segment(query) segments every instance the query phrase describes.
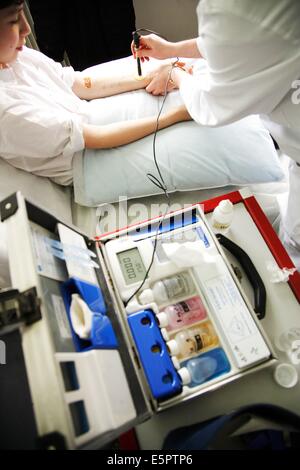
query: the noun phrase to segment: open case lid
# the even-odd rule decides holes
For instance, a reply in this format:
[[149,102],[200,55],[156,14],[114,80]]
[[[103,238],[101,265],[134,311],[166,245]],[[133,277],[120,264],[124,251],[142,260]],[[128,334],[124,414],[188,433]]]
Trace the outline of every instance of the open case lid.
[[[107,311],[117,338],[118,349],[89,351],[78,354],[75,350],[70,329],[62,301],[58,279],[38,275],[37,261],[39,246],[32,241],[36,231],[52,238],[56,234],[57,226],[61,221],[27,200],[19,192],[1,202],[1,218],[7,224],[8,248],[12,285],[21,293],[30,293],[31,299],[35,306],[35,318],[23,317],[22,336],[22,345],[38,433],[40,440],[39,446],[53,447],[80,448],[101,448],[151,415],[151,409],[140,379],[130,345],[116,314],[117,307],[112,297],[102,260],[99,260],[100,269],[94,269],[107,307]],[[75,227],[69,227],[85,238],[90,250],[96,251],[95,245]]]

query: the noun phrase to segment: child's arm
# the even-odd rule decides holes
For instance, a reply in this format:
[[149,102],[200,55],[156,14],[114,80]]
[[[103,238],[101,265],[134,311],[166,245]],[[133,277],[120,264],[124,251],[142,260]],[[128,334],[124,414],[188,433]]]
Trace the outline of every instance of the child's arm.
[[[135,120],[119,122],[106,125],[97,126],[88,124],[83,127],[83,135],[86,148],[97,148],[101,149],[115,147],[130,143],[155,132],[157,125],[157,116]],[[184,106],[180,106],[160,116],[158,129],[162,129],[181,121],[186,121],[191,119]]]
[[137,80],[133,74],[119,75],[121,74],[111,76],[101,74],[95,75],[83,72],[77,72],[76,75],[75,81],[72,88],[73,91],[79,98],[88,100],[110,96],[129,91],[145,88],[151,81],[153,77],[152,73],[148,74],[141,79]]
[[106,97],[130,91],[146,88],[152,81],[155,77],[163,73],[167,74],[171,71],[172,65],[170,60],[162,61],[158,64],[154,64],[151,68],[148,65],[146,73],[142,77],[138,77],[136,68],[134,65],[132,73],[126,73],[122,74],[118,72],[117,74],[109,75],[102,71],[91,71],[91,73],[81,72],[76,72],[75,81],[72,88],[73,91],[79,98],[88,100]]

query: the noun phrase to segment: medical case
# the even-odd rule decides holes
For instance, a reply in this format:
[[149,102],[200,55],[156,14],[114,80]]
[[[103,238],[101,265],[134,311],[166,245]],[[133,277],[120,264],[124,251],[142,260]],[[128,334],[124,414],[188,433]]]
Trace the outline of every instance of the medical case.
[[[1,295],[2,333],[19,326],[40,448],[94,449],[103,447],[131,428],[159,413],[194,399],[201,408],[201,397],[247,375],[272,366],[277,360],[271,341],[258,320],[264,317],[269,298],[260,276],[246,253],[230,240],[230,231],[216,234],[210,222],[210,214],[222,199],[230,199],[257,232],[261,243],[266,244],[279,268],[293,266],[290,260],[253,196],[244,190],[158,217],[91,240],[76,228],[64,224],[54,216],[16,193],[1,203],[1,217],[7,228],[10,267],[13,290]],[[80,338],[72,324],[71,303],[74,293],[83,299],[98,322],[94,336]],[[299,305],[299,272],[290,277],[288,288],[292,307],[296,311]],[[241,271],[246,273],[245,292],[238,278]],[[176,324],[166,320],[166,313],[170,307]],[[240,270],[234,266],[232,255],[239,258]],[[194,319],[191,304],[199,306]],[[239,232],[246,230],[242,223]],[[163,290],[161,299],[158,287]],[[268,308],[272,310],[272,300]]]

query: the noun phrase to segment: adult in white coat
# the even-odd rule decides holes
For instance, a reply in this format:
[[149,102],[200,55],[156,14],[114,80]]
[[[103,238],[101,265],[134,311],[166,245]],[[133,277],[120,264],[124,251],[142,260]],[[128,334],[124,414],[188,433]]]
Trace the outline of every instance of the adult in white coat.
[[147,88],[150,93],[160,94],[164,91],[167,78],[171,78],[170,89],[174,87],[179,88],[190,115],[198,123],[205,126],[221,126],[238,120],[250,114],[260,114],[269,130],[283,152],[291,158],[289,171],[290,185],[287,209],[282,220],[282,226],[284,233],[284,243],[300,270],[300,81],[300,12],[300,2],[296,0],[201,0],[198,6],[199,38],[173,43],[164,40],[154,35],[142,36],[137,54],[144,60],[153,57],[160,59],[175,57],[204,57],[208,64],[208,75],[200,82],[180,67],[173,68],[170,76],[170,67],[162,68],[162,72],[154,78]]

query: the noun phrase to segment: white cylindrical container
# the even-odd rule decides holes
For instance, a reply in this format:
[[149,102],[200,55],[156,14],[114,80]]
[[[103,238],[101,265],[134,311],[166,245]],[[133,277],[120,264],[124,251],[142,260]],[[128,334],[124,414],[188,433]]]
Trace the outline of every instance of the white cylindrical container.
[[164,312],[162,312],[156,315],[156,316],[158,320],[160,328],[165,328],[167,327],[169,323],[168,321],[168,317],[166,313]]
[[172,359],[173,364],[176,370],[179,370],[180,368],[180,364],[176,356],[173,356]]
[[187,368],[186,367],[182,367],[182,368],[178,370],[178,373],[181,379],[183,385],[187,385],[190,384],[191,380],[191,377],[189,372]]
[[233,219],[234,212],[233,211],[233,206],[232,202],[228,199],[221,201],[218,206],[214,209],[212,217],[212,221],[213,227],[220,229],[224,229],[229,227]]
[[168,342],[170,338],[169,339],[169,335],[166,329],[164,328],[161,329],[161,334],[165,342]]
[[171,356],[176,356],[180,354],[180,349],[178,345],[177,341],[173,340],[169,341],[168,340],[167,345],[168,349]]

